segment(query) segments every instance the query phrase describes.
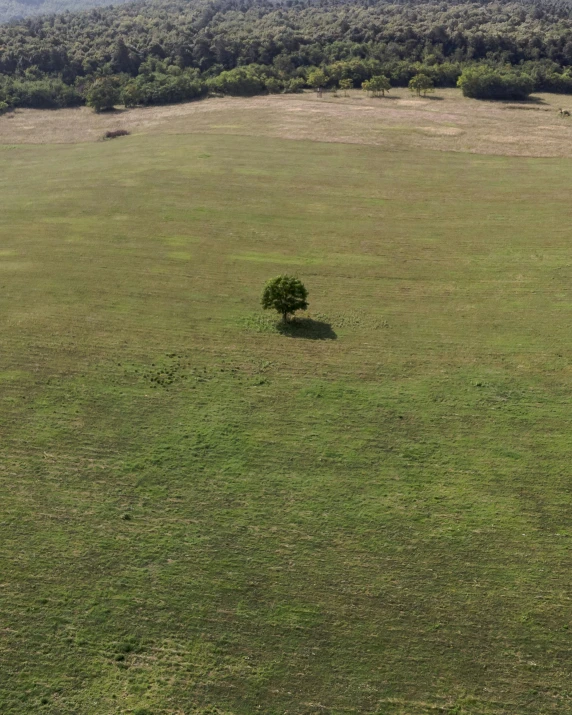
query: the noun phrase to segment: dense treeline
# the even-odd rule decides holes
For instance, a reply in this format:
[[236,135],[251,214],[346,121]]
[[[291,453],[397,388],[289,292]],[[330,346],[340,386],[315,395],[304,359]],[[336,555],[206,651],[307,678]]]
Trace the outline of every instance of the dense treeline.
[[179,0],[147,1],[109,8],[30,19],[0,26],[0,101],[11,106],[54,107],[83,103],[91,90],[101,92],[103,86],[128,105],[165,103],[195,98],[210,92],[247,95],[263,92],[297,91],[312,84],[310,74],[321,67],[325,86],[337,86],[343,78],[357,87],[374,76],[386,76],[393,86],[405,86],[418,73],[429,76],[436,86],[455,86],[464,70],[461,84],[466,95],[482,98],[519,97],[536,90],[572,92],[572,11],[567,4],[475,2],[467,3],[386,3],[373,0],[354,0],[350,2],[291,0],[278,4],[262,0],[200,0],[190,3]]
[[128,0],[116,0],[112,3],[107,0],[0,0],[0,23],[21,20],[28,17],[40,15],[44,15],[83,10],[101,6],[117,5]]

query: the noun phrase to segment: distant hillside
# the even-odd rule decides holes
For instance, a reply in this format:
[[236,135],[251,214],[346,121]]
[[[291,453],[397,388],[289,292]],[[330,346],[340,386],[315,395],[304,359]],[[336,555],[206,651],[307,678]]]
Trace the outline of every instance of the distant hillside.
[[29,17],[41,15],[62,13],[68,11],[78,11],[102,6],[119,5],[127,0],[16,0],[0,0],[0,23],[15,21]]
[[[342,80],[355,88],[379,75],[393,86],[405,86],[420,72],[436,86],[455,87],[463,71],[480,65],[479,90],[468,96],[512,98],[535,91],[572,93],[572,13],[566,3],[524,2],[384,2],[373,0],[288,0],[279,3],[266,0],[146,0],[82,12],[32,18],[0,26],[0,103],[7,107],[56,107],[89,102],[90,88],[95,88],[104,106],[123,102],[128,106],[185,101],[208,93],[252,95],[268,92],[294,92],[309,86],[337,87]],[[73,2],[69,0],[46,0],[50,2]]]

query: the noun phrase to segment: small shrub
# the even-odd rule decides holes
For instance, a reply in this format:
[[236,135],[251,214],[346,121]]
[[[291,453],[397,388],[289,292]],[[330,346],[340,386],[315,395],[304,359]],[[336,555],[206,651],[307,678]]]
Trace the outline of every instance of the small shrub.
[[129,82],[123,87],[122,98],[126,107],[156,105],[175,103],[197,99],[207,93],[207,84],[198,78],[196,71],[189,69],[179,74],[172,74],[173,66],[168,68],[156,66],[155,70],[141,72],[136,79]]
[[123,136],[126,136],[130,135],[130,132],[124,129],[119,129],[117,130],[112,130],[105,132],[104,137],[104,139],[111,139]]

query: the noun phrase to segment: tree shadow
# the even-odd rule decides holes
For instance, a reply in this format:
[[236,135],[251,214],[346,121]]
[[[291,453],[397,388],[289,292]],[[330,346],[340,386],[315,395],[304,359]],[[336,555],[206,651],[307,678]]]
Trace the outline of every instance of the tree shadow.
[[535,96],[529,96],[528,98],[522,99],[497,99],[492,98],[480,101],[487,101],[492,102],[496,104],[507,105],[507,106],[512,105],[522,106],[547,105],[548,103],[543,98]]
[[337,339],[337,335],[329,323],[308,318],[294,318],[286,323],[282,322],[277,324],[277,329],[279,333],[286,337],[307,339],[312,340],[333,340]]

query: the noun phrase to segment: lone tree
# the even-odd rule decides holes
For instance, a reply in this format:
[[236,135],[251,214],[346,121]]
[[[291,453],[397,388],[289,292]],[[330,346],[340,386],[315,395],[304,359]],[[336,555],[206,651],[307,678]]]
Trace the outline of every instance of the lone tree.
[[408,86],[411,91],[417,94],[417,96],[421,96],[422,93],[424,97],[428,93],[434,92],[434,83],[432,79],[426,74],[421,73],[414,76],[410,81]]
[[262,307],[265,309],[275,309],[281,316],[284,323],[288,322],[288,316],[298,310],[305,310],[308,306],[307,298],[308,294],[307,290],[300,280],[294,277],[285,275],[281,275],[267,282],[264,288],[262,296]]
[[364,81],[362,84],[362,89],[367,92],[371,92],[373,97],[385,96],[385,91],[390,91],[391,87],[389,79],[384,75],[377,75],[368,80]]

